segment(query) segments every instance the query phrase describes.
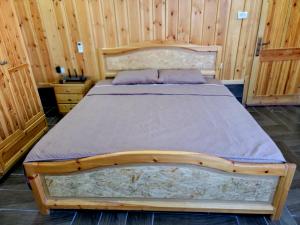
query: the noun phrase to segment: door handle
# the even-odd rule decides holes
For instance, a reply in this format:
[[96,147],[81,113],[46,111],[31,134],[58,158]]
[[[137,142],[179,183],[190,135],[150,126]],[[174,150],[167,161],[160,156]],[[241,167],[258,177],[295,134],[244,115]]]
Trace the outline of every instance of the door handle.
[[2,66],[7,64],[9,63],[5,60],[0,60],[0,65]]
[[258,56],[259,56],[261,51],[262,47],[270,44],[270,41],[264,43],[263,40],[263,38],[258,38],[257,47],[256,46],[256,51],[255,55]]

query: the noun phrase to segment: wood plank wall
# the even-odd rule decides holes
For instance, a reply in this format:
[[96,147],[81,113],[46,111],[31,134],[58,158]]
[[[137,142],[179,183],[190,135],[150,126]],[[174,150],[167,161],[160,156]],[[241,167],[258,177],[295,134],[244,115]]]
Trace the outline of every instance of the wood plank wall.
[[[264,37],[263,38],[265,43],[270,43],[263,48],[266,50],[273,50],[271,51],[262,51],[261,64],[259,69],[258,76],[255,86],[254,93],[255,96],[279,96],[300,94],[300,0],[270,0]],[[265,56],[269,53],[269,57]],[[294,48],[291,51],[290,48]]]
[[[14,0],[21,27],[25,40],[36,80],[39,85],[52,82],[58,77],[53,68],[58,65],[79,70],[84,69],[86,74],[96,80],[100,78],[99,70],[95,48],[113,47],[151,40],[174,40],[204,45],[223,45],[223,60],[224,64],[221,78],[227,80],[239,80],[250,75],[262,3],[262,0],[63,0]],[[244,10],[249,12],[249,20],[237,20],[237,10]],[[76,41],[82,41],[84,45],[84,54],[79,54],[76,49]]]

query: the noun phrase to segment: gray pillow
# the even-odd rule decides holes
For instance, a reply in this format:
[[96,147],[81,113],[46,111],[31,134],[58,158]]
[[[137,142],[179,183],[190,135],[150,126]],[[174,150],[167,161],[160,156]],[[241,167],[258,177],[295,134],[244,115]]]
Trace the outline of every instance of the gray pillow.
[[117,73],[117,75],[112,82],[112,84],[117,85],[136,84],[151,84],[158,83],[158,71],[154,69],[146,69],[144,70],[137,70],[121,71]]
[[196,69],[166,69],[164,70],[159,70],[159,82],[165,84],[200,84],[207,83],[207,82],[206,78],[202,75],[200,71]]

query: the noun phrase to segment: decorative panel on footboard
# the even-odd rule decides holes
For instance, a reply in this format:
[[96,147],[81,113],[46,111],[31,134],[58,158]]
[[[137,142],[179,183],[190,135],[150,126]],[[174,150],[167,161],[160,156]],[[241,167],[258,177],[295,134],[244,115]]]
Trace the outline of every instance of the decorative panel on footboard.
[[275,192],[278,181],[278,177],[274,176],[265,177],[250,175],[229,174],[218,170],[205,168],[200,166],[179,164],[169,165],[164,164],[148,165],[135,165],[108,167],[85,172],[81,172],[68,175],[44,175],[44,184],[47,188],[50,197],[79,198],[95,198],[118,199],[155,200],[153,199],[168,200],[175,199],[189,201],[211,200],[222,201],[241,201],[252,202],[271,203]]

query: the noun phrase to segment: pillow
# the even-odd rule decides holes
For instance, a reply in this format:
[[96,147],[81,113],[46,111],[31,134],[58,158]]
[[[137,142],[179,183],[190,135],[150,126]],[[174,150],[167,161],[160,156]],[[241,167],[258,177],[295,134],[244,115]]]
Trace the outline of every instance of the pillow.
[[154,69],[146,69],[144,70],[137,70],[121,71],[117,73],[117,75],[112,82],[112,84],[117,85],[136,84],[151,84],[158,83],[158,71]]
[[200,71],[196,69],[167,69],[165,70],[159,70],[159,82],[165,84],[200,84],[207,83],[207,81]]

